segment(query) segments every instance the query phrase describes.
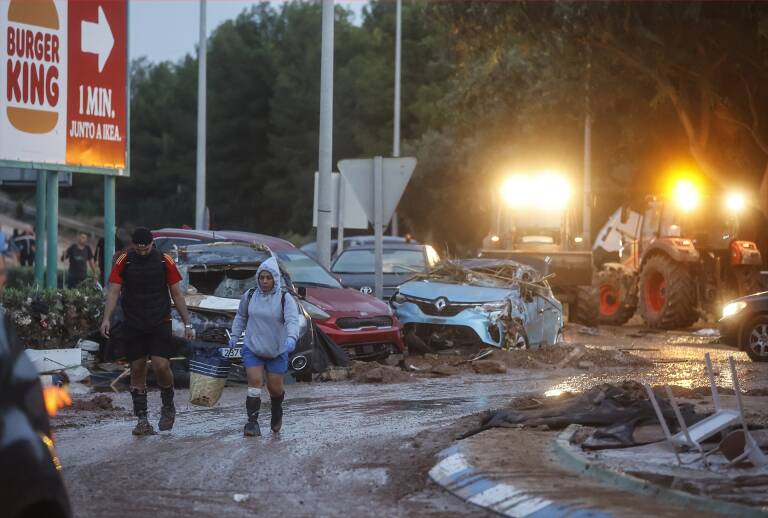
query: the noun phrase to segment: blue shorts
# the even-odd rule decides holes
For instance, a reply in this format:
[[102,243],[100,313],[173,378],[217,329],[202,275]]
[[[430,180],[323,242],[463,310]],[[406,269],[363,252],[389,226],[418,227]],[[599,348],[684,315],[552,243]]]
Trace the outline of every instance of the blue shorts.
[[247,346],[243,345],[242,350],[243,365],[247,368],[259,366],[263,365],[268,373],[279,374],[285,374],[288,370],[288,353],[286,352],[274,358],[266,358],[255,355]]

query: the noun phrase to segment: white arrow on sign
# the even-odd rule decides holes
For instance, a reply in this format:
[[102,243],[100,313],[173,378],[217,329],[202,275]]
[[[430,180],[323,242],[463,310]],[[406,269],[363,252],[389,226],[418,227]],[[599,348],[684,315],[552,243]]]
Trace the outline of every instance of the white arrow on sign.
[[[381,216],[383,224],[390,220],[411,177],[417,162],[414,157],[403,157],[401,158],[383,158],[382,177],[382,211]],[[370,222],[375,225],[374,172],[374,159],[345,159],[338,162],[338,167],[341,174],[352,188],[357,198],[362,205]]]
[[98,6],[98,20],[96,23],[83,20],[81,23],[81,51],[84,53],[90,53],[98,55],[98,67],[99,73],[101,73],[111,53],[114,43],[114,37],[105,14],[101,6]]

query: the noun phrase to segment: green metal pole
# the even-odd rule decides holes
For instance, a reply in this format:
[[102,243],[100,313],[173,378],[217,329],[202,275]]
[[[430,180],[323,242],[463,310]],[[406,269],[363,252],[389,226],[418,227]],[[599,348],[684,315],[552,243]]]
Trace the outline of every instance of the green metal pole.
[[58,244],[58,206],[59,198],[58,171],[50,171],[47,175],[47,207],[46,211],[47,231],[47,254],[46,287],[52,289],[57,288]]
[[35,241],[36,245],[35,256],[34,273],[35,285],[40,288],[44,287],[45,281],[45,253],[46,249],[45,245],[46,233],[46,188],[47,172],[43,171],[38,171],[38,175],[36,181],[36,188]]
[[115,200],[116,178],[113,176],[104,176],[104,251],[103,249],[104,259],[103,286],[107,287],[115,248],[115,234],[116,230],[115,219]]

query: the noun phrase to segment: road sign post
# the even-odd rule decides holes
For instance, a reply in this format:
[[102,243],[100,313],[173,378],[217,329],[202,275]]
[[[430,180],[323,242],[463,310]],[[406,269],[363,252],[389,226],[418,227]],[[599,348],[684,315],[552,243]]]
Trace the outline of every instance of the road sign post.
[[371,159],[353,159],[341,160],[338,164],[339,172],[352,189],[363,208],[369,221],[374,225],[375,240],[375,292],[377,297],[383,297],[383,227],[391,218],[416,166],[417,160],[411,157],[393,158],[383,158],[379,156]]
[[46,230],[46,217],[45,213],[46,207],[46,191],[47,173],[44,171],[40,171],[37,176],[36,195],[35,200],[36,204],[35,227],[35,256],[34,271],[35,285],[39,288],[43,288],[45,284]]
[[59,204],[58,189],[58,172],[52,171],[47,173],[47,184],[46,189],[47,207],[45,212],[47,225],[46,240],[47,260],[46,281],[46,288],[53,289],[57,288],[58,262],[58,208]]

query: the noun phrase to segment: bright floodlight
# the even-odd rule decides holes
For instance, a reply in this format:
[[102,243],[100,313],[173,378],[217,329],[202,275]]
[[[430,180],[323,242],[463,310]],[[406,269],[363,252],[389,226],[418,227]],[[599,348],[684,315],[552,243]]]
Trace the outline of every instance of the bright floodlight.
[[516,174],[509,177],[503,184],[501,188],[501,194],[506,203],[512,207],[524,205],[529,201],[532,194],[530,178],[525,175]]
[[563,210],[568,204],[571,194],[569,182],[562,176],[555,173],[546,172],[541,174],[531,175],[516,174],[509,177],[503,184],[501,188],[501,194],[506,203],[511,207],[518,208],[526,207],[531,208],[555,210]]
[[673,193],[675,201],[682,210],[689,211],[695,208],[699,202],[699,190],[693,182],[689,180],[680,180],[675,185]]
[[730,193],[726,199],[726,204],[728,209],[734,212],[740,212],[746,206],[746,201],[744,195],[740,193]]

